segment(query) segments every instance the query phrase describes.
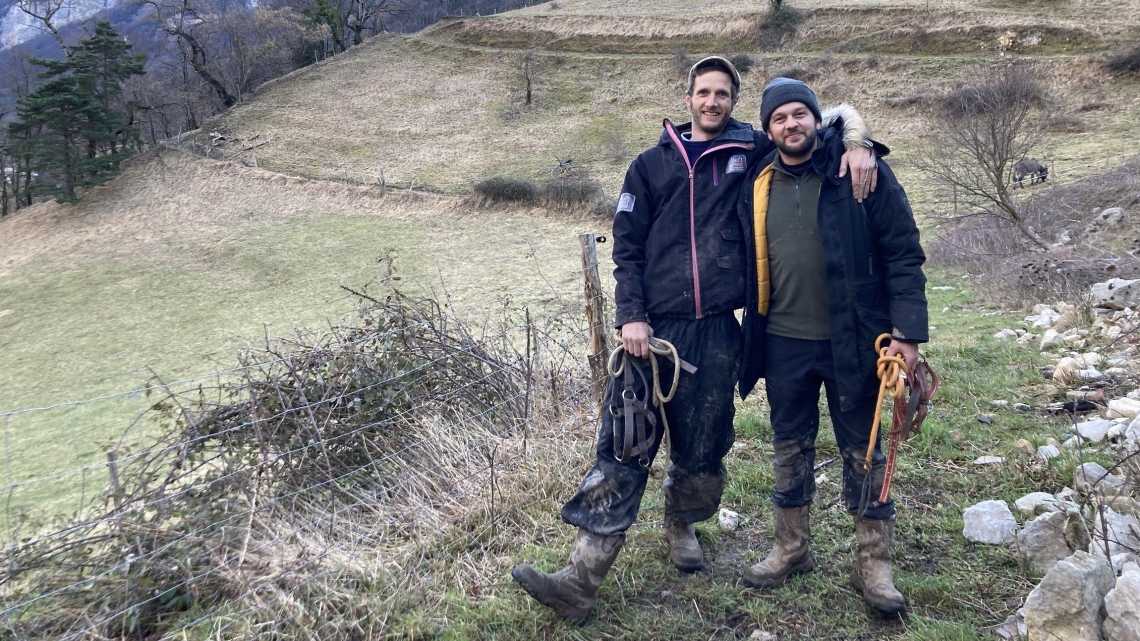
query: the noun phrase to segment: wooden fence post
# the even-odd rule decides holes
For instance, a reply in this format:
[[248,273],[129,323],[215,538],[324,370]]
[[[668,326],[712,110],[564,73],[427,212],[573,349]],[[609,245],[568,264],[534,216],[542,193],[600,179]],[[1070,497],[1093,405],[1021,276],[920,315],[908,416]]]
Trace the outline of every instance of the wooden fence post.
[[590,344],[588,359],[590,369],[592,397],[601,416],[601,408],[607,375],[608,343],[605,332],[606,324],[604,301],[598,268],[596,237],[593,233],[579,234],[583,275],[586,315],[589,326]]

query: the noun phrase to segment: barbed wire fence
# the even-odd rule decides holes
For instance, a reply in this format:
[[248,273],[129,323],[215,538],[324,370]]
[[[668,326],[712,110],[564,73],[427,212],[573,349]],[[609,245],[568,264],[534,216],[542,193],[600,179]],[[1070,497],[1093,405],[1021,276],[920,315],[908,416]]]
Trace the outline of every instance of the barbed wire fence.
[[[204,638],[358,638],[386,630],[413,606],[457,590],[475,600],[503,580],[502,558],[520,532],[537,527],[527,508],[554,500],[569,480],[552,461],[585,465],[589,449],[567,447],[566,434],[593,435],[595,404],[586,357],[601,328],[594,321],[607,296],[595,290],[583,297],[581,283],[599,268],[596,254],[582,259],[585,268],[548,279],[528,293],[550,292],[533,315],[526,291],[459,308],[444,294],[410,296],[390,282],[359,292],[360,322],[278,339],[244,350],[234,368],[86,399],[0,413],[4,441],[4,528],[6,567],[0,578],[0,629],[11,639]],[[33,454],[19,435],[60,414],[71,416],[43,439],[55,444],[49,454],[62,469],[21,479],[14,472],[16,460]],[[134,402],[134,419],[114,442],[81,444],[82,420]]]

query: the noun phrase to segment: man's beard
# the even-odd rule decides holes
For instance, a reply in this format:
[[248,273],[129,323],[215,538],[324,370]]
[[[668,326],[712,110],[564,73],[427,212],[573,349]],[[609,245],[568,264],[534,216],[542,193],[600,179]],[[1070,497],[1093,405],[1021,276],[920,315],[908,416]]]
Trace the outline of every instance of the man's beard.
[[788,135],[785,135],[783,141],[776,143],[777,148],[786,155],[790,157],[801,157],[809,154],[814,150],[817,139],[815,130],[805,129],[800,132],[794,132],[803,134],[803,140],[793,145],[789,145],[786,141]]
[[713,137],[718,136],[722,133],[727,125],[731,112],[722,112],[719,123],[715,129],[706,129],[703,125],[703,120],[701,110],[691,110],[691,115],[694,129],[698,129]]

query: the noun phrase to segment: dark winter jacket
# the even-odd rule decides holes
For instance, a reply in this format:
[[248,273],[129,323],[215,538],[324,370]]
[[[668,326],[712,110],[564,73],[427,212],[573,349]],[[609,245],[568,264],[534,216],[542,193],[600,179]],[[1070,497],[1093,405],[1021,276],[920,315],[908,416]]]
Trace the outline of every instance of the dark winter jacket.
[[[826,260],[828,309],[835,366],[842,409],[847,411],[876,390],[874,341],[882,332],[912,343],[928,341],[927,310],[923,264],[926,258],[919,242],[919,234],[905,193],[885,161],[878,161],[878,188],[860,205],[852,196],[850,173],[842,179],[837,178],[843,147],[840,136],[821,136],[822,144],[811,156],[815,168],[822,178],[817,222]],[[749,185],[740,194],[738,212],[748,243],[748,285],[743,328],[745,345],[739,383],[741,396],[745,397],[764,374],[764,353],[769,289],[765,221],[774,152],[749,172]]]
[[730,119],[724,131],[699,158],[688,158],[680,135],[691,130],[691,123],[677,127],[667,120],[659,144],[637,156],[626,174],[613,225],[616,301],[615,325],[666,318],[694,319],[742,308],[745,294],[745,249],[742,225],[736,211],[739,195],[750,169],[774,148],[765,136],[748,125]]

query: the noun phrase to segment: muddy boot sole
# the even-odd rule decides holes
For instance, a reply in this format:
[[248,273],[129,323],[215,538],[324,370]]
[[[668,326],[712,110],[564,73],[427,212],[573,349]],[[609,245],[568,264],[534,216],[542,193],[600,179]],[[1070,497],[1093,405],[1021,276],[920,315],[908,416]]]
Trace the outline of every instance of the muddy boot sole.
[[850,577],[852,587],[859,593],[864,602],[877,612],[882,618],[895,618],[907,615],[907,610],[905,602],[886,601],[877,599],[866,591],[865,586],[858,572],[853,570]]
[[786,583],[789,578],[796,575],[805,574],[813,570],[815,566],[813,553],[809,551],[807,557],[803,560],[791,566],[788,571],[781,575],[768,577],[759,577],[750,575],[750,569],[746,571],[743,577],[743,582],[750,587],[760,589],[766,589],[778,587]]
[[589,619],[593,608],[593,599],[588,599],[588,604],[584,603],[585,598],[580,595],[568,594],[565,586],[536,571],[528,565],[524,563],[512,569],[511,575],[514,579],[530,596],[543,605],[549,607],[560,617],[572,623],[582,625]]
[[684,573],[694,573],[703,570],[705,567],[703,556],[698,562],[693,559],[679,559],[675,556],[671,554],[669,558],[676,569]]

